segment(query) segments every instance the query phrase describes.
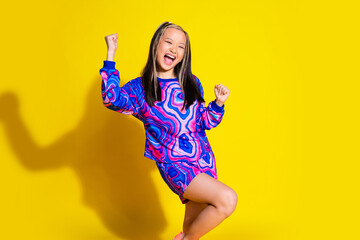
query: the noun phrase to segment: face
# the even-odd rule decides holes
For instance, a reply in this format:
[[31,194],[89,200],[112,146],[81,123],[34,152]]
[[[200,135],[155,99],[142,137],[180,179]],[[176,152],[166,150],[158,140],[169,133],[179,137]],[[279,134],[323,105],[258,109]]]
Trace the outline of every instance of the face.
[[185,50],[186,38],[185,33],[180,30],[173,28],[167,28],[159,42],[156,59],[157,65],[158,77],[165,78],[175,78],[174,72],[174,68],[183,58]]

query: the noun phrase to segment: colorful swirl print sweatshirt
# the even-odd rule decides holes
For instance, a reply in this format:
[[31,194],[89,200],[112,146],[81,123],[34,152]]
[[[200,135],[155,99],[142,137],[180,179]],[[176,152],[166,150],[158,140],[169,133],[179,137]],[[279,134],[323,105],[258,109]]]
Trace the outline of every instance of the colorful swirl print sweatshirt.
[[[102,96],[104,106],[110,109],[123,114],[131,115],[143,122],[146,136],[144,157],[163,163],[170,163],[180,161],[195,161],[202,158],[209,163],[215,160],[215,158],[206,135],[205,131],[215,127],[221,122],[224,114],[224,104],[222,107],[218,106],[214,100],[206,107],[203,101],[200,105],[197,100],[187,109],[182,109],[184,101],[184,95],[177,78],[165,79],[157,77],[161,88],[162,101],[155,101],[153,106],[148,105],[145,99],[145,93],[140,76],[129,81],[121,87],[119,86],[120,82],[119,72],[115,67],[115,61],[105,61],[103,66],[100,70],[100,74],[102,78]],[[204,92],[201,84],[198,78],[194,74],[195,80],[204,99]]]

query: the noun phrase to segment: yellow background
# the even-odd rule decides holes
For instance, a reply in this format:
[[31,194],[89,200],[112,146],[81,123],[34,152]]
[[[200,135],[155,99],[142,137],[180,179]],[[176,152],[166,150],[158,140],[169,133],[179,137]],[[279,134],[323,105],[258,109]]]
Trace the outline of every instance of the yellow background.
[[119,114],[102,106],[100,69],[106,57],[106,47],[104,36],[118,32],[119,46],[115,60],[123,84],[139,75],[147,59],[151,38],[158,26],[166,20],[180,25],[189,33],[192,50],[192,69],[204,86],[206,103],[214,99],[213,87],[220,82],[231,90],[223,120],[219,126],[206,132],[217,160],[219,178],[237,191],[239,199],[235,213],[202,239],[284,240],[335,239],[359,239],[359,167],[359,36],[359,8],[354,1],[235,0],[211,1],[39,1],[2,2],[0,18],[1,22],[0,141],[0,216],[0,239],[94,240],[111,239],[149,240],[170,239],[181,230],[184,207],[163,181],[153,161],[143,157],[145,138],[142,123],[133,117]]

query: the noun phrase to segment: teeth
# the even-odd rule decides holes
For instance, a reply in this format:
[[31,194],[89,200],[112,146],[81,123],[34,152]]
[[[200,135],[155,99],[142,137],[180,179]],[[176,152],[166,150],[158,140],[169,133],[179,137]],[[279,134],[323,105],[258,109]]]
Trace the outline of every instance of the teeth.
[[169,58],[175,59],[175,57],[170,55],[166,54],[166,56],[171,57]]

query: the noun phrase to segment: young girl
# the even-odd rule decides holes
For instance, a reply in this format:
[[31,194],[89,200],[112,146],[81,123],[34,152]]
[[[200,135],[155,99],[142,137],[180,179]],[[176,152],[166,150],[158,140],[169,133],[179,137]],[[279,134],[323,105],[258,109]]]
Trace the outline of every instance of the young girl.
[[217,126],[221,121],[224,114],[224,104],[230,93],[228,88],[220,84],[216,85],[214,90],[216,98],[206,108],[204,101],[204,93],[200,80],[191,72],[191,56],[189,36],[180,26],[169,22],[164,22],[157,29],[151,41],[148,60],[141,76],[130,81],[121,87],[119,87],[120,80],[118,71],[115,67],[114,56],[117,49],[118,33],[112,34],[105,37],[108,49],[106,61],[100,71],[102,79],[102,96],[104,105],[110,109],[125,114],[132,115],[143,122],[146,135],[145,151],[144,156],[155,161],[162,177],[172,191],[179,195],[180,199],[185,206],[185,216],[183,224],[183,230],[173,239],[191,240],[199,238],[214,228],[234,212],[237,202],[237,196],[234,190],[217,180],[217,175],[215,158],[207,138],[205,131]]

